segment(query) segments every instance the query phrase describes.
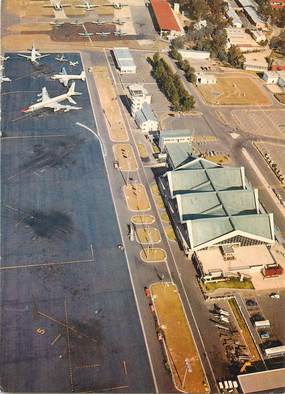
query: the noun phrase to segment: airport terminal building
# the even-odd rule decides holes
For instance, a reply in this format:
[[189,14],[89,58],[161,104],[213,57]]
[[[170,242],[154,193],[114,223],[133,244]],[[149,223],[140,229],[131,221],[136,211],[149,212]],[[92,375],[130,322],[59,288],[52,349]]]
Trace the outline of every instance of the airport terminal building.
[[[191,143],[172,143],[165,146],[169,171],[159,178],[159,187],[172,218],[177,237],[186,254],[192,257],[193,253],[204,263],[203,270],[207,276],[210,272],[219,271],[219,275],[228,271],[236,272],[240,269],[251,269],[258,265],[259,269],[272,262],[271,256],[266,247],[274,243],[274,228],[273,213],[261,213],[258,196],[258,190],[250,187],[246,179],[244,167],[224,167],[213,162],[193,155]],[[245,255],[251,252],[260,258],[247,259]],[[228,261],[223,270],[221,262]],[[202,257],[207,254],[207,258]]]

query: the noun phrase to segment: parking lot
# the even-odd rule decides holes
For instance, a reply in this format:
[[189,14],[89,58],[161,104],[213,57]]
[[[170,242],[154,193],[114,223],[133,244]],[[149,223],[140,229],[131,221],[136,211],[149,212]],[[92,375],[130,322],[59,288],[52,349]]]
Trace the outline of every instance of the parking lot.
[[[1,335],[1,387],[8,392],[63,392],[80,391],[153,392],[154,388],[124,252],[117,247],[122,242],[111,195],[99,141],[89,130],[96,132],[86,82],[76,81],[76,90],[83,94],[75,98],[81,110],[64,113],[45,110],[32,114],[22,114],[21,110],[37,100],[42,87],[46,86],[51,97],[65,92],[66,88],[49,78],[52,73],[60,70],[61,65],[51,56],[44,58],[38,67],[10,53],[9,76],[13,81],[2,88],[2,112],[4,116],[2,126],[1,188],[2,192],[1,223]],[[65,54],[68,59],[79,62],[78,70],[82,69],[80,58],[77,54]]]

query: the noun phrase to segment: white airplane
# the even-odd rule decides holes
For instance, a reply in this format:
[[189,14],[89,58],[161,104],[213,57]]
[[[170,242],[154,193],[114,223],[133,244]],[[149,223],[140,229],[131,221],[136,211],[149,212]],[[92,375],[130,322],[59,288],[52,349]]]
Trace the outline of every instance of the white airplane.
[[59,58],[59,54],[58,57],[55,57],[56,60],[60,62],[68,62],[68,58],[67,60],[64,55],[63,53]]
[[105,21],[107,20],[101,19],[97,19],[96,21],[92,21],[92,23],[98,25],[102,25],[108,22]]
[[80,63],[78,61],[75,61],[75,62],[69,61],[69,65],[73,67],[74,67]]
[[89,32],[86,32],[82,33],[78,33],[79,36],[86,37],[90,37],[94,35],[94,33]]
[[62,4],[60,0],[50,0],[50,4],[49,5],[45,5],[42,7],[52,8],[57,11],[63,10],[63,7],[68,7],[72,5],[70,4]]
[[114,35],[119,37],[127,35],[127,33],[123,32],[120,30],[116,31],[114,31]]
[[110,32],[96,32],[96,35],[98,35],[102,37],[106,37],[112,33]]
[[0,61],[5,61],[9,59],[11,57],[9,56],[5,56],[7,57],[0,55]]
[[51,76],[51,79],[56,80],[57,80],[61,83],[66,87],[67,87],[70,80],[80,80],[85,81],[86,78],[85,71],[83,71],[79,74],[77,75],[67,74],[66,69],[63,67],[60,73],[55,75]]
[[84,24],[84,22],[79,20],[75,20],[75,21],[70,22],[70,24],[75,25],[80,25]]
[[117,19],[111,22],[114,24],[119,25],[123,25],[127,22],[125,21],[124,21],[118,18],[119,19]]
[[63,26],[65,23],[64,21],[54,20],[56,21],[51,21],[50,23],[51,25],[55,25],[57,27]]
[[38,59],[40,59],[44,57],[49,56],[49,54],[42,55],[36,48],[33,41],[32,49],[27,49],[30,51],[30,55],[18,54],[17,55],[25,58],[30,61],[34,64],[39,64],[38,61]]
[[115,8],[116,9],[122,9],[123,7],[127,7],[128,5],[129,4],[124,4],[119,2],[115,2],[111,4],[104,4],[104,6],[111,6]]
[[22,110],[22,112],[27,113],[36,111],[45,108],[49,108],[56,112],[60,110],[67,112],[71,110],[78,110],[83,107],[77,107],[69,105],[63,105],[59,103],[66,100],[67,100],[72,104],[76,104],[75,100],[73,100],[71,96],[77,95],[81,95],[81,93],[75,92],[75,82],[73,82],[67,93],[51,98],[48,93],[46,87],[42,87],[42,92],[38,96],[39,98],[36,103],[31,105],[27,108]]
[[99,7],[99,5],[97,5],[93,4],[88,1],[86,1],[82,4],[74,6],[78,8],[83,8],[88,11],[92,10],[97,7]]
[[11,82],[11,79],[2,75],[0,76],[0,80],[1,84],[3,82]]

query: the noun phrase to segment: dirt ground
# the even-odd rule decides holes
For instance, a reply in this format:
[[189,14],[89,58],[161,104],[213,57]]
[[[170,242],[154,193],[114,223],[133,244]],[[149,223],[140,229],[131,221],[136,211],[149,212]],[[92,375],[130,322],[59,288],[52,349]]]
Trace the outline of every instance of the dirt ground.
[[144,262],[149,263],[161,262],[165,262],[167,257],[165,250],[160,248],[152,248],[144,247],[140,252],[140,257]]
[[207,103],[215,105],[268,105],[272,102],[257,84],[253,78],[247,77],[227,77],[217,77],[217,83],[212,85],[199,85],[198,89],[206,101]]
[[137,162],[134,153],[132,146],[129,144],[115,144],[117,145],[113,145],[113,150],[115,158],[118,161],[120,170],[123,171],[136,171],[138,168]]
[[138,243],[143,244],[155,244],[160,242],[161,240],[161,238],[159,230],[155,228],[139,228],[137,229],[136,230],[136,239]]
[[107,69],[106,67],[93,67],[93,73],[97,86],[99,93],[102,109],[105,115],[107,121],[110,138],[113,142],[117,142],[128,141],[129,139],[122,116],[117,100],[117,96],[113,85]]
[[131,211],[145,211],[150,210],[151,207],[150,204],[144,185],[140,184],[136,183],[138,184],[129,184],[126,186],[124,186],[124,193],[128,208]]
[[208,389],[205,376],[202,367],[199,357],[179,295],[177,288],[173,283],[157,283],[150,286],[152,298],[160,328],[166,343],[166,348],[168,352],[173,381],[177,389],[189,393],[205,393]]

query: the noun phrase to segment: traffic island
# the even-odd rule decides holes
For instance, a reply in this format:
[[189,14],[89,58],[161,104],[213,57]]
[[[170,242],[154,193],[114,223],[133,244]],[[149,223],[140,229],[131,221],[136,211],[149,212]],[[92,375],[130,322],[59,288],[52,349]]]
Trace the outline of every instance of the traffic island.
[[179,294],[177,287],[173,283],[163,282],[151,284],[150,289],[151,297],[153,305],[153,309],[156,315],[158,327],[158,338],[162,341],[172,376],[173,382],[177,390],[187,393],[202,393],[209,392],[208,385],[194,340],[185,313]]
[[249,329],[244,319],[240,309],[237,303],[235,298],[233,298],[228,301],[236,321],[240,330],[242,336],[245,342],[250,353],[251,357],[250,361],[252,362],[256,362],[261,360],[261,358],[254,341],[252,337]]
[[110,138],[113,142],[121,142],[129,140],[128,134],[126,129],[124,123],[117,98],[117,96],[110,76],[107,67],[97,66],[99,67],[93,67],[93,74],[99,94],[101,104],[105,119],[108,126],[108,130]]
[[155,244],[160,242],[161,240],[161,238],[159,230],[155,228],[139,228],[137,229],[136,230],[136,239],[138,243],[143,244]]
[[145,225],[152,224],[156,221],[155,220],[154,216],[150,215],[135,215],[131,217],[131,222],[136,225]]
[[137,146],[139,153],[140,156],[142,160],[145,160],[149,158],[147,151],[147,150],[144,144],[138,144]]
[[138,167],[137,163],[132,146],[129,144],[117,144],[113,146],[113,150],[115,158],[121,171],[137,171]]
[[154,248],[144,247],[140,252],[140,257],[144,262],[148,263],[165,262],[167,257],[166,251],[164,249],[160,248]]
[[128,208],[131,211],[145,211],[150,210],[151,207],[150,204],[144,185],[137,183],[133,183],[135,184],[131,184],[125,185],[123,189]]
[[170,220],[168,215],[166,211],[164,211],[160,213],[161,220],[166,223],[170,223]]
[[151,190],[154,196],[160,196],[160,193],[158,187],[156,183],[152,183],[151,186]]

